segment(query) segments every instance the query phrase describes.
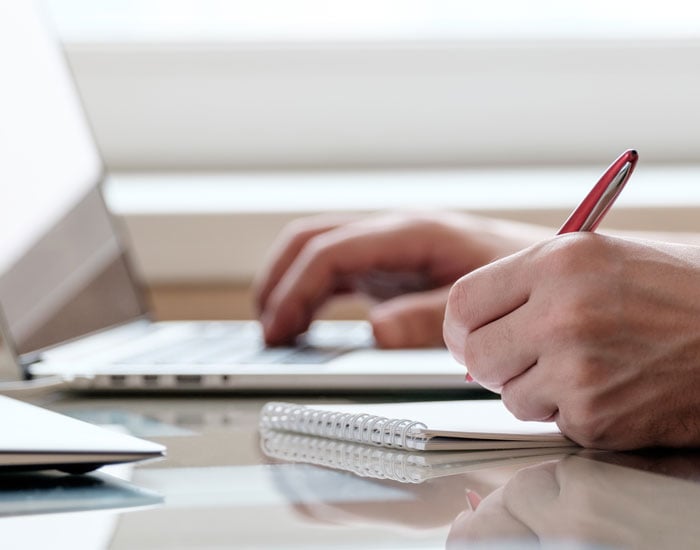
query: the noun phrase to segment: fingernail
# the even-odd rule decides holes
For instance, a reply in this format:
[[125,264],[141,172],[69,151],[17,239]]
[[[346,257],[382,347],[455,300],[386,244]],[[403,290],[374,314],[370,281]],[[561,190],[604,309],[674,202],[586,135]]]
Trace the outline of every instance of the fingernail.
[[468,507],[470,511],[475,511],[478,507],[481,501],[481,497],[475,492],[467,488],[465,491],[466,502]]
[[465,377],[465,382],[470,383],[474,381],[473,377],[468,373],[467,373]]

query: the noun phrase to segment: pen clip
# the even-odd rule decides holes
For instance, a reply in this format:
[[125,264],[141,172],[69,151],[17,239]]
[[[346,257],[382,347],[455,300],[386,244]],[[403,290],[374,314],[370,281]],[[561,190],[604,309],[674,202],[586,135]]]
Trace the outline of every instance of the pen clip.
[[632,164],[627,161],[611,181],[589,214],[583,222],[579,231],[593,231],[598,225],[615,200],[622,190],[631,172]]

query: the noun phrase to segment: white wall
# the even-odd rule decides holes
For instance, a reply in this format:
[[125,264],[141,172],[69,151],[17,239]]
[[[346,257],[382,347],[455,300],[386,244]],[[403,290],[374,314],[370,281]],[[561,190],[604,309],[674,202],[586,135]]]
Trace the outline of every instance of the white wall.
[[191,169],[422,166],[449,166],[605,162],[627,147],[638,148],[646,162],[700,162],[700,39],[666,38],[613,41],[553,39],[545,40],[440,42],[335,44],[325,42],[258,45],[251,43],[111,43],[67,42],[68,55],[106,160],[112,169]]

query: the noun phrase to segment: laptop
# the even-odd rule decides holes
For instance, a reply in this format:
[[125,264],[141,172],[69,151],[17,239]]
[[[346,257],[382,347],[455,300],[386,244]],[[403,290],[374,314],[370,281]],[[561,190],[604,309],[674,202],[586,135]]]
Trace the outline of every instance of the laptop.
[[133,271],[117,223],[108,212],[102,192],[105,170],[61,50],[32,2],[18,0],[3,3],[0,9],[0,153],[0,327],[13,372],[24,378],[52,377],[82,391],[314,391],[467,389],[478,387],[464,383],[464,371],[444,349],[393,351],[374,349],[371,329],[366,322],[316,321],[295,347],[265,348],[259,324],[254,321],[154,322]]
[[70,473],[85,473],[105,465],[130,462],[164,456],[165,448],[161,445],[109,430],[19,401],[0,395],[0,418],[9,419],[3,426],[0,442],[0,473],[19,470],[44,470],[55,469]]

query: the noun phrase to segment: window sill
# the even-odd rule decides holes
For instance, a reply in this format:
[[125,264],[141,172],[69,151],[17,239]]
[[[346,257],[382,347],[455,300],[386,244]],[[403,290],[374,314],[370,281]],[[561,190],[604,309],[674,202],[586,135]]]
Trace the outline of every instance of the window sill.
[[[327,212],[370,212],[380,210],[399,210],[452,209],[557,226],[588,191],[603,169],[595,167],[534,169],[419,171],[332,172],[128,173],[115,173],[106,186],[107,201],[113,212],[124,221],[140,275],[148,284],[222,282],[246,285],[260,265],[271,242],[284,225],[296,217]],[[605,223],[606,227],[674,231],[700,231],[700,166],[670,167],[641,165]]]

